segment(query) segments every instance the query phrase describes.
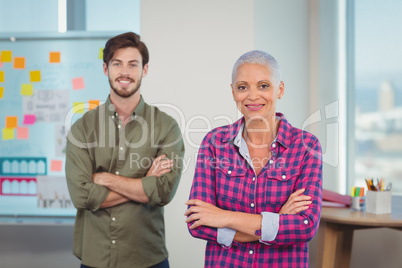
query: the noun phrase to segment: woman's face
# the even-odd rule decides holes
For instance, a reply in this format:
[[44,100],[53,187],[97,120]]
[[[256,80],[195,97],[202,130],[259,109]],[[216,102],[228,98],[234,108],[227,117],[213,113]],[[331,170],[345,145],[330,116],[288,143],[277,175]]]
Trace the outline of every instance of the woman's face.
[[244,116],[247,122],[251,122],[248,120],[269,120],[275,117],[276,105],[276,100],[282,96],[284,92],[284,86],[283,82],[276,79],[269,68],[263,65],[251,63],[247,63],[239,66],[238,68],[232,86],[231,84],[233,97],[239,110]]

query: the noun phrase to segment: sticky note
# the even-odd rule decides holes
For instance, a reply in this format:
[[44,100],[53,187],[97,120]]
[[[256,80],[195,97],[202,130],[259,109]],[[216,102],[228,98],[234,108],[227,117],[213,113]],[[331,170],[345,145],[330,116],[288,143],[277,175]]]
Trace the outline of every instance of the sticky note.
[[8,62],[12,62],[12,51],[1,51],[0,57],[1,55],[1,61],[4,63]]
[[99,53],[99,59],[102,59],[103,61],[103,48],[100,48]]
[[100,101],[98,100],[89,100],[88,102],[89,106],[89,110],[91,110],[97,107],[98,105],[99,107]]
[[14,129],[10,128],[3,128],[2,133],[3,135],[2,136],[3,140],[10,140],[14,139]]
[[32,96],[33,94],[33,85],[31,84],[22,84],[21,87],[21,95],[26,96]]
[[62,161],[60,160],[51,160],[50,169],[52,171],[62,171]]
[[26,125],[31,125],[35,123],[36,119],[36,115],[34,114],[26,114],[25,116],[24,114],[23,124]]
[[16,129],[17,135],[17,139],[28,139],[29,137],[29,128],[27,127],[17,127]]
[[73,105],[73,113],[84,113],[84,103],[82,102],[74,102]]
[[0,99],[4,98],[3,97],[4,89],[4,87],[0,87]]
[[8,128],[16,128],[18,124],[18,117],[16,116],[6,116],[6,123],[5,127]]
[[52,63],[60,63],[60,52],[50,52],[49,55],[49,62]]
[[84,81],[83,77],[72,78],[73,89],[76,90],[84,89],[85,87],[84,85]]
[[1,61],[1,57],[0,60],[0,68],[4,67],[3,66],[3,63]]
[[23,57],[15,57],[14,59],[14,63],[13,68],[16,69],[25,69],[25,58]]
[[39,70],[34,70],[36,71],[30,71],[30,82],[40,82],[41,80],[41,74]]
[[0,71],[0,82],[4,82],[4,78],[5,80],[4,75],[4,71]]

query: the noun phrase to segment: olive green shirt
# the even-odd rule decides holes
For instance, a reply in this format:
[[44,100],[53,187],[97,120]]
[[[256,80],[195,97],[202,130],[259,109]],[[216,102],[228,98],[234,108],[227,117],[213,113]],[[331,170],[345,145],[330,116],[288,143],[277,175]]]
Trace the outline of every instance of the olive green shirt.
[[[73,252],[86,266],[101,268],[107,267],[118,268],[148,267],[157,264],[169,256],[165,244],[164,210],[163,206],[171,201],[177,189],[181,175],[184,147],[180,129],[174,119],[158,109],[145,103],[142,97],[129,122],[123,127],[109,96],[106,102],[98,107],[85,113],[71,128],[67,137],[66,160],[66,175],[68,188],[73,203],[77,210],[74,234],[74,247]],[[142,178],[143,188],[149,199],[149,203],[145,204],[132,201],[104,209],[99,208],[110,192],[108,188],[91,182],[92,174],[98,172],[107,172],[132,178]],[[174,160],[172,171],[159,177],[153,176],[145,177],[154,159],[161,154],[165,154],[169,158]]]

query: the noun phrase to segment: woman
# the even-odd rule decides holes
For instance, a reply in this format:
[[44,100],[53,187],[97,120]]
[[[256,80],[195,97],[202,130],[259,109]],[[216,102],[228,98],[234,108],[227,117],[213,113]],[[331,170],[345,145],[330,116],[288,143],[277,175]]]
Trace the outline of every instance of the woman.
[[321,147],[317,138],[311,134],[291,126],[282,113],[276,113],[276,101],[284,95],[284,84],[281,80],[279,67],[275,59],[268,53],[261,51],[250,51],[241,56],[234,65],[232,76],[232,94],[238,108],[244,116],[234,124],[216,128],[206,135],[199,151],[195,174],[186,212],[188,227],[192,236],[207,240],[205,263],[205,267],[308,267],[308,249],[307,242],[313,238],[317,231],[321,212],[322,190],[322,164]]

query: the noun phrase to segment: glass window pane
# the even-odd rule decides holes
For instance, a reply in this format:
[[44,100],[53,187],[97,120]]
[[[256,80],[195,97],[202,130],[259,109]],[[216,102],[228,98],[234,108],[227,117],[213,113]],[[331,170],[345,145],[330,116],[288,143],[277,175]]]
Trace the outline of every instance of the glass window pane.
[[393,193],[402,193],[402,54],[402,35],[399,28],[402,23],[402,1],[394,0],[379,1],[375,0],[355,0],[355,7],[355,142],[355,169],[354,186],[365,186],[364,178],[385,178],[386,184],[392,181]]

